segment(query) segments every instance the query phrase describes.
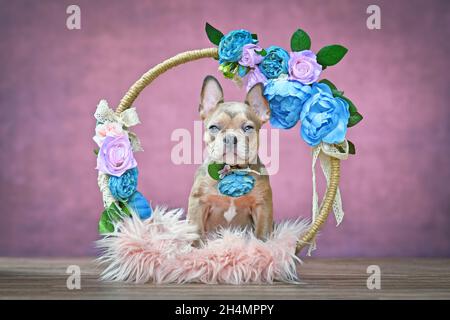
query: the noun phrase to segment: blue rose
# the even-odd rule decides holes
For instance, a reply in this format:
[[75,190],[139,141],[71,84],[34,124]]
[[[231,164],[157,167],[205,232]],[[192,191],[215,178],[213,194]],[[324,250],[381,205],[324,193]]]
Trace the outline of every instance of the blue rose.
[[218,184],[218,188],[221,194],[233,197],[239,197],[246,194],[252,190],[255,182],[255,178],[246,172],[242,172],[236,171],[225,176]]
[[312,85],[311,97],[304,103],[300,118],[302,123],[301,130],[301,135],[307,144],[313,147],[317,145],[322,141],[331,144],[343,142],[345,138],[349,116],[349,106],[346,100],[339,97],[333,97],[331,89],[326,84],[316,83]]
[[290,59],[289,53],[281,47],[276,46],[272,46],[265,50],[267,53],[263,60],[259,66],[260,71],[266,76],[266,78],[271,79],[278,78],[282,74],[288,74],[288,63]]
[[218,52],[219,56],[219,63],[221,64],[225,62],[238,62],[241,58],[243,46],[247,44],[255,44],[259,41],[253,39],[251,34],[249,31],[241,29],[232,31],[226,35],[222,38],[219,44]]
[[113,197],[117,200],[122,201],[126,201],[130,197],[131,197],[136,190],[137,186],[138,176],[138,172],[137,167],[128,170],[119,177],[113,176],[109,176],[109,188]]
[[311,88],[309,85],[304,85],[295,80],[279,79],[269,81],[265,87],[264,95],[268,101],[271,112],[270,115],[270,120],[271,126],[275,128],[288,129],[296,125],[299,119],[303,104],[310,96]]

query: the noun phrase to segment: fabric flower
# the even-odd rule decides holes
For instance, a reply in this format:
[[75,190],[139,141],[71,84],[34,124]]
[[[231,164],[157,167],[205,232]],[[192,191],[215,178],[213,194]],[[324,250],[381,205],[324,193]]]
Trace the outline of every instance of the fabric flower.
[[280,47],[276,46],[272,46],[265,50],[267,53],[263,60],[259,66],[260,69],[266,78],[271,79],[278,78],[282,74],[288,74],[288,66],[289,56],[288,52]]
[[301,84],[300,82],[286,79],[278,79],[269,81],[266,86],[264,91],[264,95],[268,101],[271,112],[270,115],[270,123],[275,128],[288,129],[296,125],[299,119],[303,104],[310,96],[311,88],[310,86]]
[[245,83],[247,92],[255,85],[258,83],[263,83],[264,85],[266,84],[268,80],[267,79],[261,72],[259,69],[260,68],[255,68],[248,73],[244,79],[245,79]]
[[322,71],[322,67],[319,63],[318,65],[316,55],[312,51],[308,50],[297,52],[292,52],[290,55],[290,59],[288,64],[289,70],[290,79],[294,79],[299,81],[304,84],[311,84],[317,81]]
[[262,48],[254,44],[247,44],[243,46],[242,51],[241,60],[240,58],[239,63],[240,65],[253,68],[254,67],[262,61],[264,57],[261,55],[255,52],[256,51],[262,51]]
[[219,178],[222,179],[229,173],[230,173],[231,169],[231,166],[229,164],[225,164],[223,168],[222,169],[218,171],[219,175]]
[[218,52],[219,56],[219,63],[221,64],[224,62],[237,62],[241,59],[243,47],[247,44],[256,44],[258,41],[252,38],[251,32],[241,29],[232,31],[226,35],[222,38],[219,44]]
[[150,204],[147,200],[140,192],[137,191],[133,193],[133,195],[129,198],[128,202],[128,206],[143,220],[151,217],[153,211]]
[[124,134],[116,137],[107,136],[104,140],[100,148],[97,159],[97,169],[102,172],[114,176],[119,177],[128,170],[137,166],[137,163],[133,155],[132,148],[128,136]]
[[252,190],[255,182],[255,178],[246,172],[241,172],[237,171],[229,174],[219,181],[218,188],[221,194],[233,197],[239,197],[246,194]]
[[301,131],[301,135],[307,144],[313,147],[317,145],[322,141],[331,144],[343,142],[345,138],[349,116],[349,106],[346,100],[339,97],[333,97],[332,92],[328,85],[320,83],[316,83],[312,85],[311,97],[304,103],[300,118],[302,122]]
[[109,188],[113,196],[116,200],[123,201],[127,201],[136,190],[137,186],[138,178],[138,171],[137,167],[136,167],[126,171],[126,172],[119,177],[113,176],[109,177]]
[[126,133],[123,129],[122,125],[116,122],[107,122],[105,123],[100,123],[96,126],[95,130],[96,134],[93,138],[93,139],[97,144],[100,148],[106,136],[116,137]]

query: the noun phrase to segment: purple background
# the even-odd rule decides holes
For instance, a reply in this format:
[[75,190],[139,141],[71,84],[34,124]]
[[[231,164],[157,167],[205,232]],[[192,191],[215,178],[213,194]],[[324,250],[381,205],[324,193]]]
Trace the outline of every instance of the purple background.
[[[230,29],[245,28],[258,33],[262,46],[278,45],[288,48],[290,36],[300,26],[311,34],[314,51],[330,43],[341,43],[351,50],[338,66],[328,68],[323,75],[348,93],[366,119],[349,132],[349,138],[357,145],[357,155],[344,162],[341,186],[346,214],[343,224],[337,229],[331,217],[319,240],[318,256],[450,256],[450,109],[449,102],[450,10],[449,1],[229,1],[0,1],[0,102],[2,114],[0,118],[1,163],[0,180],[0,255],[17,256],[73,256],[94,254],[93,242],[97,237],[97,221],[102,210],[101,198],[97,188],[93,137],[94,123],[93,113],[99,100],[105,97],[114,107],[130,85],[144,72],[163,59],[185,50],[211,46],[204,33],[205,20],[227,33]],[[216,75],[222,81],[227,99],[244,99],[244,93],[217,73],[217,61],[203,60],[183,66],[164,75],[143,92],[136,102],[143,124],[135,128],[142,140],[145,152],[137,155],[141,174],[139,189],[154,203],[166,204],[172,207],[185,207],[197,165],[172,165],[169,152],[175,143],[170,141],[171,132],[177,128],[193,129],[202,79],[208,74]],[[280,171],[272,177],[276,218],[310,217],[311,197],[310,150],[299,137],[297,128],[280,132]],[[66,7],[73,2],[81,7],[83,29],[71,31],[66,28]],[[369,4],[379,4],[382,11],[382,30],[368,30],[366,9]]]

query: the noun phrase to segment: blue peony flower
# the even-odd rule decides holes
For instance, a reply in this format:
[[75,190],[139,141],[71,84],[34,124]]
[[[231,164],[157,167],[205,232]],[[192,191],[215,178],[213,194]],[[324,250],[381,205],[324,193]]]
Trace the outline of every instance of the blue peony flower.
[[310,96],[311,88],[309,85],[304,85],[295,80],[281,79],[276,79],[268,82],[265,87],[264,95],[268,101],[271,112],[270,117],[270,123],[275,128],[288,129],[296,125],[299,119],[303,104]]
[[300,118],[302,123],[301,130],[301,135],[307,144],[314,147],[322,141],[331,144],[343,142],[345,138],[349,116],[349,106],[346,100],[339,97],[333,97],[331,89],[326,84],[320,83],[316,83],[312,85],[311,97],[304,103]]
[[114,176],[109,176],[109,188],[113,197],[117,200],[121,201],[125,201],[136,191],[138,179],[138,173],[137,166],[124,172],[120,177]]
[[152,214],[152,209],[148,201],[147,200],[140,192],[137,191],[133,193],[133,195],[129,198],[128,202],[128,206],[143,220],[149,218]]
[[276,46],[272,46],[265,50],[267,53],[263,60],[259,66],[260,71],[269,79],[273,79],[278,78],[282,74],[288,74],[288,63],[290,59],[289,53],[281,47]]
[[222,38],[219,44],[218,52],[219,56],[219,63],[221,64],[225,62],[238,62],[241,58],[243,46],[247,44],[256,44],[258,41],[252,38],[251,32],[241,29],[232,31],[226,35]]
[[255,178],[246,172],[242,172],[236,171],[227,175],[219,181],[218,186],[219,191],[223,194],[228,196],[235,197],[239,197],[245,195],[253,189],[255,181]]

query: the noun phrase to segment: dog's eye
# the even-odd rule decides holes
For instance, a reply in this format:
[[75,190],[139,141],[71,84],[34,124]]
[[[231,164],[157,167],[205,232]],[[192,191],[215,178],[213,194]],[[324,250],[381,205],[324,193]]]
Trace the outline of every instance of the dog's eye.
[[216,133],[221,130],[220,129],[219,127],[215,125],[211,125],[208,129],[209,129],[209,131],[213,133]]
[[250,125],[247,125],[243,128],[244,132],[249,132],[254,129],[254,127]]

